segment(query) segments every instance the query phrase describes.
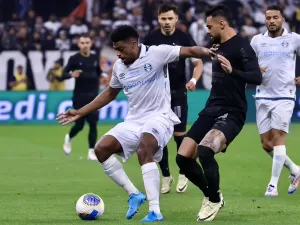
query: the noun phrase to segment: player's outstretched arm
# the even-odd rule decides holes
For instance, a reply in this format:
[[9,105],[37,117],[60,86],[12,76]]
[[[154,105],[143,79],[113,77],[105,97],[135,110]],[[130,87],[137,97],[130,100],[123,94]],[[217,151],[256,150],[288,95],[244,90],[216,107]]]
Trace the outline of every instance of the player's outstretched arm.
[[115,99],[119,93],[122,89],[119,89],[113,88],[109,86],[91,102],[83,107],[77,110],[72,109],[67,111],[63,113],[58,114],[56,119],[60,124],[65,125],[66,125],[77,120],[82,117],[103,107]]
[[192,47],[181,47],[180,50],[180,57],[189,58],[193,57],[195,58],[199,58],[199,59],[203,57],[214,57],[216,54],[210,49],[203,47],[198,46],[194,46]]

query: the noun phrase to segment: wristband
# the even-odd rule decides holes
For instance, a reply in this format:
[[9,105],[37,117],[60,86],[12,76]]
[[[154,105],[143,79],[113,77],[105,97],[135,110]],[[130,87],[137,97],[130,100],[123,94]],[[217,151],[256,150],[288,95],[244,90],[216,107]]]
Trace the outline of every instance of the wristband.
[[189,81],[192,82],[195,86],[197,82],[197,80],[195,78],[193,78]]

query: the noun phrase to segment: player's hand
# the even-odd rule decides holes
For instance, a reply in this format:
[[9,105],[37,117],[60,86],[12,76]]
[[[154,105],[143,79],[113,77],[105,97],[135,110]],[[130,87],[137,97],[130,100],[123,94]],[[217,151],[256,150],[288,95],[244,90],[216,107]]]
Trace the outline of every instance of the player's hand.
[[81,70],[76,70],[72,72],[72,77],[77,78],[79,77],[81,72],[83,71]]
[[228,74],[232,73],[232,67],[230,62],[225,57],[221,55],[217,55],[218,60],[220,63],[223,70]]
[[260,71],[263,73],[267,71],[268,67],[260,67]]
[[300,85],[300,77],[296,77],[295,79],[296,83],[296,85]]
[[192,91],[196,90],[196,84],[194,82],[190,81],[186,84],[186,89],[190,91]]
[[67,110],[66,112],[57,114],[56,120],[62,125],[63,125],[63,126],[73,122],[79,119],[80,117],[77,112],[77,110],[71,109]]

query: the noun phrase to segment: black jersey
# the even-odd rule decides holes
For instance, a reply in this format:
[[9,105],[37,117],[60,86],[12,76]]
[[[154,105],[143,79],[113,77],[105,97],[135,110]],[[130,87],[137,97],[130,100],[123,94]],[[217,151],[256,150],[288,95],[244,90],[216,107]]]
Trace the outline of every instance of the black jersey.
[[[164,35],[161,31],[162,30],[158,29],[149,34],[145,39],[144,45],[158,45],[165,44],[169,45],[190,46],[196,46],[196,44],[192,37],[187,33],[185,33],[177,29],[175,31],[172,35],[168,36]],[[170,81],[170,86],[171,90],[178,90],[185,89],[186,80],[185,71],[185,58],[181,58],[179,61],[170,63],[169,62],[168,66]]]
[[247,83],[251,84],[260,85],[262,81],[262,76],[256,55],[249,42],[236,34],[235,36],[220,45],[217,54],[223,55],[226,59],[230,61],[233,70],[231,74],[225,73],[216,57],[213,59],[212,66],[212,86],[209,98],[204,109],[200,114],[213,115],[211,116],[220,115],[229,111],[241,112],[243,117],[246,118],[247,107],[247,103],[245,91]]
[[70,73],[72,71],[78,70],[82,70],[79,77],[75,79],[75,87],[73,93],[73,98],[88,97],[93,97],[97,95],[99,91],[99,78],[102,72],[99,65],[99,60],[95,54],[90,54],[87,58],[79,53],[77,53],[70,57],[68,62],[66,66],[63,71],[62,79],[68,79],[72,77]]

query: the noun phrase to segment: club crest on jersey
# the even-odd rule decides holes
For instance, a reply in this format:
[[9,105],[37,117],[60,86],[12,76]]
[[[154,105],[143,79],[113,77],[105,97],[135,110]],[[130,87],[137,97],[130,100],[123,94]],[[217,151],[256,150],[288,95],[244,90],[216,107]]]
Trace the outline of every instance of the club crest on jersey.
[[281,45],[283,46],[281,47],[287,48],[289,45],[289,43],[285,41],[283,41]]
[[148,63],[147,62],[144,66],[144,70],[147,72],[150,72],[152,69],[152,65]]

